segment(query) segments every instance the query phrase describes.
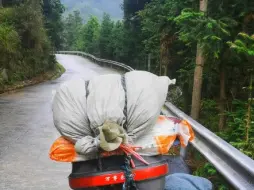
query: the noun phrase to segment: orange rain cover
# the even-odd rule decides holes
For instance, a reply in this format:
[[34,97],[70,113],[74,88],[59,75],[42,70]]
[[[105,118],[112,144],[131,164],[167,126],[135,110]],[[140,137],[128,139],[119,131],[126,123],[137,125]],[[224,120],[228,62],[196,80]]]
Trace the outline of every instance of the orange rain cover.
[[75,148],[73,143],[67,140],[63,137],[60,137],[55,141],[51,147],[49,155],[51,159],[60,162],[74,162],[76,157],[77,157],[77,152],[76,154]]

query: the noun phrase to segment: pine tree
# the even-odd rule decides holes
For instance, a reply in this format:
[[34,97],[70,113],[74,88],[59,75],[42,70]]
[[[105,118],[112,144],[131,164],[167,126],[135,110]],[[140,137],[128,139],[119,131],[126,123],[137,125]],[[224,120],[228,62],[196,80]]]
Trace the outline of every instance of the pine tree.
[[111,59],[113,58],[112,49],[110,46],[111,42],[111,37],[114,25],[114,23],[112,22],[109,14],[104,13],[103,19],[101,25],[99,41],[99,46],[100,54],[101,58]]

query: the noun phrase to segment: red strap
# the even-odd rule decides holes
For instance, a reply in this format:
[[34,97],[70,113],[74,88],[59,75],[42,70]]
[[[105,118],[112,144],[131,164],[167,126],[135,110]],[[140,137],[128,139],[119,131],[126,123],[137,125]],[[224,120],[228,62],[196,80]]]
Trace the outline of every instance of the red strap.
[[130,145],[122,144],[120,145],[120,149],[122,149],[125,153],[126,155],[130,155],[129,154],[134,156],[137,159],[147,165],[149,165],[149,163],[145,160],[134,150],[132,148]]
[[[69,178],[69,183],[71,188],[74,189],[84,188],[93,187],[105,186],[109,185],[120,184],[125,182],[124,173],[122,172],[116,172],[114,173],[109,173],[96,176],[92,176],[76,178]],[[142,181],[150,179],[152,179],[167,175],[168,171],[168,164],[167,163],[157,166],[153,166],[145,168],[133,170],[134,180],[137,181]]]
[[177,118],[173,117],[167,117],[168,119],[174,122],[174,124],[177,124],[181,123],[181,120]]

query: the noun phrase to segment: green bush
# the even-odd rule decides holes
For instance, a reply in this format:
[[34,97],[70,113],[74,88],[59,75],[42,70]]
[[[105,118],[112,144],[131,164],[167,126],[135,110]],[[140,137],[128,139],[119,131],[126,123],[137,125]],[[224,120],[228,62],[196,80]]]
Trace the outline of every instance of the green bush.
[[218,126],[219,116],[218,106],[216,102],[216,101],[209,99],[203,99],[201,105],[200,119],[199,121],[205,126],[211,130],[215,132],[218,130]]
[[8,25],[4,24],[0,24],[0,67],[7,69],[11,68],[10,67],[9,63],[17,58],[19,54],[20,46],[20,39],[18,34],[13,26]]

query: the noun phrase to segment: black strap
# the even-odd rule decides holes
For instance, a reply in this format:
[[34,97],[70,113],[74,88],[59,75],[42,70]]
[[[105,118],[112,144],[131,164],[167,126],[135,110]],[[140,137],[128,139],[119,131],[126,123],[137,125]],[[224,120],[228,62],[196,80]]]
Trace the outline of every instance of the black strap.
[[123,127],[127,132],[127,95],[126,80],[125,75],[122,75],[121,80],[122,86],[124,90],[125,94],[125,103],[123,113],[125,117],[125,124],[124,122]]
[[[89,87],[88,89],[90,81],[85,81],[86,97],[86,102],[87,102],[89,94]],[[87,116],[88,127],[90,127],[90,121],[88,117]],[[94,137],[95,135],[95,134],[93,130],[92,130]]]
[[88,88],[90,81],[85,81],[86,95],[86,100],[88,98],[89,92],[89,88]]

